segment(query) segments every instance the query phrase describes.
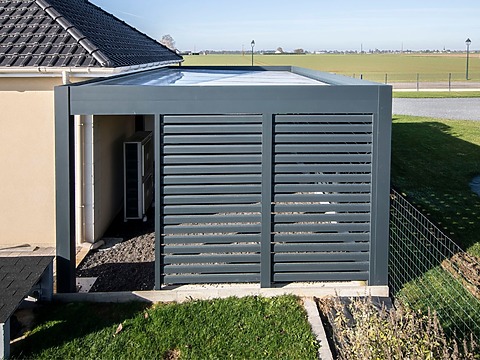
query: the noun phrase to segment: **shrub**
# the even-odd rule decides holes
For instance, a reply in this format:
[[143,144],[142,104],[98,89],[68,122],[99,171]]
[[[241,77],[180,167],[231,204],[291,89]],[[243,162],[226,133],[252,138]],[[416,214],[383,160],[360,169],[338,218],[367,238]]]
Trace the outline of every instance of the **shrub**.
[[384,306],[378,309],[369,298],[353,299],[348,305],[344,304],[338,299],[322,299],[318,301],[320,309],[329,320],[332,326],[334,342],[339,359],[357,360],[384,359],[388,360],[399,359],[419,360],[432,359],[456,360],[465,359],[480,359],[475,353],[478,349],[472,336],[469,342],[465,340],[459,345],[455,339],[449,340],[445,335],[435,313],[422,314],[400,306],[387,311]]

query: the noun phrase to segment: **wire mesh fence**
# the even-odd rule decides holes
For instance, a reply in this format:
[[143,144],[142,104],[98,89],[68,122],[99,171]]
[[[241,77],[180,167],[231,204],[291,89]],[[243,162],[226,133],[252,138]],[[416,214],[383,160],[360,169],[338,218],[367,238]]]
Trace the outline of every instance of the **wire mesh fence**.
[[476,72],[470,72],[467,77],[465,72],[461,73],[402,73],[363,72],[361,73],[343,74],[351,77],[381,83],[392,85],[394,89],[400,90],[400,89],[417,91],[432,89],[453,91],[461,89],[476,89],[480,88],[480,73]]
[[466,253],[401,195],[392,189],[391,196],[389,282],[390,289],[395,299],[412,308],[424,312],[435,311],[447,335],[463,338],[472,334],[478,342],[480,338],[480,301],[477,272],[480,266],[476,259]]

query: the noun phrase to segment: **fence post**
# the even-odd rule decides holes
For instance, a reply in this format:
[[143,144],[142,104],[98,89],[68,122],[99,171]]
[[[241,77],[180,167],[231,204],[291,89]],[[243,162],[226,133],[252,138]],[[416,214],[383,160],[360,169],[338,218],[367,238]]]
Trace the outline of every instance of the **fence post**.
[[261,233],[260,285],[263,288],[271,287],[272,277],[272,256],[271,252],[272,222],[272,189],[273,185],[272,180],[273,158],[273,113],[263,114],[262,129],[262,183],[261,218],[262,218]]
[[451,73],[449,73],[448,84],[448,89],[450,93],[451,90]]
[[416,91],[419,91],[419,73],[417,73],[416,76]]
[[163,240],[161,236],[163,224],[162,213],[162,170],[162,155],[163,151],[161,141],[161,125],[162,117],[158,114],[154,114],[154,154],[155,166],[154,170],[155,180],[155,209],[154,213],[155,219],[155,257],[154,264],[155,268],[154,272],[155,278],[155,282],[154,286],[155,290],[160,290],[163,283],[164,283],[163,275],[163,265],[162,258]]
[[385,82],[383,83],[387,84],[388,82],[388,75],[386,72],[385,77]]

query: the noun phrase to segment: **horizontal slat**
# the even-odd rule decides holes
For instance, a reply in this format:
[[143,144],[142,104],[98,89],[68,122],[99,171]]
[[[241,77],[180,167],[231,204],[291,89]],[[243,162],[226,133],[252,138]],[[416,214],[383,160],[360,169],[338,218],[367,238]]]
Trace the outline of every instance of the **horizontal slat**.
[[166,245],[164,248],[164,255],[177,254],[218,254],[227,252],[232,253],[247,252],[259,252],[260,248],[260,244],[233,244],[225,245],[215,244],[207,245],[204,244],[200,245]]
[[364,183],[370,183],[372,176],[369,174],[275,174],[274,180],[277,184],[282,183],[297,183],[328,182],[338,182],[353,183],[357,182]]
[[337,172],[335,173],[344,172],[350,173],[361,172],[372,172],[372,164],[306,164],[276,164],[274,167],[276,173],[290,173],[294,172],[297,173],[314,172],[318,173],[327,172]]
[[277,212],[316,212],[314,213],[331,211],[338,212],[347,212],[370,211],[371,207],[369,203],[355,203],[337,204],[331,203],[323,204],[319,203],[315,204],[308,203],[304,204],[292,203],[276,203],[274,206],[274,211]]
[[166,134],[217,134],[226,133],[230,134],[239,133],[260,133],[262,129],[262,124],[223,124],[219,125],[205,124],[200,125],[194,124],[190,124],[186,126],[182,124],[177,126],[175,125],[165,125],[163,128],[163,133]]
[[218,135],[214,136],[206,135],[166,135],[162,137],[163,143],[166,144],[217,144],[234,143],[238,144],[243,143],[261,143],[261,135],[249,135]]
[[261,222],[261,214],[237,214],[235,215],[169,215],[163,217],[163,223],[167,225],[171,224],[192,223],[224,223],[247,222]]
[[250,175],[224,175],[221,174],[217,175],[207,175],[173,176],[169,175],[162,178],[162,185],[198,184],[240,184],[240,183],[244,184],[261,183],[261,175],[252,174]]
[[370,213],[336,213],[334,214],[278,214],[274,215],[274,219],[275,223],[282,223],[305,222],[310,222],[315,221],[322,222],[335,221],[339,222],[352,221],[370,221]]
[[262,149],[261,144],[255,145],[214,145],[209,144],[205,145],[165,145],[162,149],[162,153],[167,155],[174,154],[234,154],[261,153]]
[[187,166],[163,166],[163,174],[166,175],[194,174],[202,175],[203,174],[249,174],[261,173],[261,165],[211,165],[207,166],[195,165]]
[[168,275],[168,274],[164,276],[164,282],[167,284],[190,284],[213,283],[225,283],[260,282],[260,274],[255,273],[251,274],[248,273],[244,274],[236,273],[238,274],[213,274],[191,275]]
[[280,133],[291,133],[298,132],[319,133],[329,132],[341,133],[372,133],[372,124],[328,124],[324,123],[308,124],[294,124],[277,124],[275,127],[275,132]]
[[275,201],[286,202],[314,202],[318,201],[329,202],[369,202],[371,195],[369,194],[311,194],[275,194]]
[[368,280],[368,272],[340,272],[322,272],[294,273],[273,273],[273,282],[288,282],[311,281],[357,281]]
[[163,268],[166,274],[186,274],[190,273],[207,274],[240,273],[258,273],[260,270],[260,264],[219,264],[217,265],[167,265]]
[[304,143],[336,143],[343,142],[372,142],[372,135],[364,134],[302,134],[275,134],[275,141],[278,143],[297,143],[295,142]]
[[189,205],[173,206],[169,205],[162,208],[162,212],[164,215],[179,214],[209,214],[226,213],[257,212],[261,211],[261,204],[237,204],[233,205],[227,204],[221,205]]
[[344,193],[348,193],[369,192],[371,188],[370,184],[287,184],[285,185],[281,184],[274,186],[274,191],[278,193],[284,193],[307,192],[327,192]]
[[228,123],[232,124],[237,123],[261,123],[262,119],[262,116],[256,115],[238,115],[205,115],[183,116],[166,116],[162,119],[164,124],[199,124],[197,123],[206,124],[217,124],[215,123],[221,124]]
[[341,242],[345,242],[349,244],[355,241],[370,241],[370,233],[304,233],[288,234],[282,233],[280,234],[273,234],[273,241],[277,243],[294,243],[303,242],[320,243]]
[[346,163],[370,163],[372,160],[372,156],[369,154],[277,154],[274,159],[276,163]]
[[221,235],[170,235],[161,237],[162,243],[166,245],[173,244],[217,244],[240,243],[259,243],[261,239],[261,234],[231,234],[227,235],[223,234]]
[[349,153],[353,152],[364,153],[370,153],[372,150],[372,144],[344,144],[340,143],[336,144],[289,144],[282,143],[284,144],[275,144],[275,153]]
[[218,233],[216,234],[225,233],[230,233],[234,232],[245,233],[259,232],[261,229],[261,224],[241,224],[225,225],[221,224],[221,225],[180,225],[167,225],[163,227],[163,233],[167,235],[170,234],[185,234]]
[[312,263],[298,263],[294,262],[292,263],[275,263],[273,270],[276,272],[306,272],[329,271],[369,271],[369,262],[334,262]]
[[370,224],[368,223],[307,223],[301,223],[279,224],[277,222],[274,226],[274,231],[277,232],[325,232],[336,231],[340,232],[355,231],[366,231],[370,230]]
[[261,155],[257,155],[253,154],[249,155],[226,155],[212,154],[210,155],[172,155],[164,156],[162,160],[163,164],[169,165],[170,164],[179,164],[177,165],[186,164],[230,164],[253,163],[261,163]]
[[274,117],[276,123],[289,123],[287,122],[300,123],[304,122],[311,123],[319,122],[332,123],[359,123],[357,122],[366,123],[371,123],[373,119],[373,115],[278,115]]
[[182,196],[165,196],[163,199],[163,203],[167,205],[172,204],[172,205],[191,204],[229,204],[229,205],[233,204],[252,203],[261,201],[261,195],[255,194],[250,195],[212,195]]
[[350,252],[357,251],[368,251],[370,245],[366,242],[364,243],[327,243],[319,244],[321,243],[313,244],[303,243],[293,244],[273,243],[274,253],[289,252],[317,252],[340,251],[346,251]]
[[369,252],[328,252],[322,253],[317,252],[313,253],[273,253],[273,262],[290,262],[294,261],[315,262],[321,262],[344,261],[369,261]]
[[172,186],[168,185],[163,187],[163,195],[184,195],[207,194],[253,194],[261,192],[261,185],[259,184],[254,185],[250,184],[245,184],[241,185],[204,185],[176,186]]
[[181,263],[190,264],[203,264],[226,263],[259,263],[260,259],[260,254],[223,254],[221,255],[171,255],[163,256],[162,260],[164,264],[183,264]]

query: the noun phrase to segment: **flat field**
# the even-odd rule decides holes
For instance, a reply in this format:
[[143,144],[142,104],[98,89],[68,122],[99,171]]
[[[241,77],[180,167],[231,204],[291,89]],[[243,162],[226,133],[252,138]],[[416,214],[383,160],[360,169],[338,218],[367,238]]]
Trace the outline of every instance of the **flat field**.
[[[383,82],[387,73],[388,82],[415,81],[418,73],[422,81],[448,81],[448,74],[452,73],[452,81],[458,81],[465,80],[465,71],[466,59],[465,55],[459,54],[430,55],[420,54],[317,54],[295,55],[264,55],[254,54],[254,65],[261,66],[272,66],[287,65],[296,66],[357,77],[361,75],[366,79]],[[251,56],[248,52],[243,55],[194,55],[184,56],[185,60],[184,65],[242,65],[247,66],[251,64]],[[469,79],[480,81],[480,58],[478,54],[470,54]]]

